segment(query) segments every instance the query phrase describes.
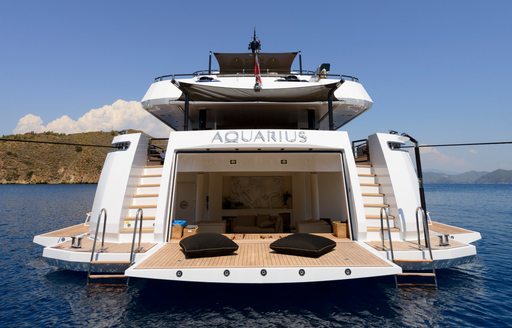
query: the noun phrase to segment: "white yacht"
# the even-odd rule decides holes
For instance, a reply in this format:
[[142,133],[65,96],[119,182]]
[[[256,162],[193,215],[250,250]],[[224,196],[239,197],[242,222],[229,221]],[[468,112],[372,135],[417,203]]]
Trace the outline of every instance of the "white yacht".
[[[323,64],[315,71],[302,70],[301,52],[279,53],[261,53],[259,41],[254,37],[248,53],[214,53],[220,68],[213,70],[211,52],[208,70],[187,74],[166,75],[156,78],[142,100],[144,109],[174,129],[166,139],[154,139],[143,133],[118,135],[111,142],[115,150],[107,155],[98,184],[91,213],[85,223],[35,236],[34,242],[44,246],[43,256],[50,264],[67,270],[88,271],[90,280],[132,277],[193,282],[238,283],[297,283],[341,280],[394,275],[398,284],[436,284],[435,270],[467,263],[476,256],[476,248],[472,243],[481,238],[479,233],[433,221],[427,214],[421,181],[421,167],[403,147],[416,141],[410,137],[393,133],[377,133],[353,142],[340,128],[370,108],[372,100],[359,80],[351,76],[331,74],[329,64]],[[188,256],[184,241],[201,235],[222,236],[237,246],[229,254],[217,255]],[[331,243],[329,251],[313,256],[276,250],[276,242],[306,234]],[[291,69],[298,54],[299,69]]]

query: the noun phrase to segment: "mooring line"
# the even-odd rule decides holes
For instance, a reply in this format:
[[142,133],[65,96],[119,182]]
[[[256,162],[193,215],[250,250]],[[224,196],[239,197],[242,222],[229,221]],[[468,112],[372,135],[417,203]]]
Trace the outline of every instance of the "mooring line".
[[[512,144],[512,141],[501,141],[499,142],[490,142],[470,143],[462,143],[444,144],[418,145],[417,147],[421,148],[425,148],[432,147],[432,148],[437,147],[447,147],[468,146],[474,146],[491,145],[495,145]],[[414,148],[414,146],[403,146],[400,148]]]
[[14,139],[4,138],[0,138],[0,141],[9,142],[23,142],[30,143],[47,144],[62,145],[75,146],[94,147],[111,148],[115,148],[114,146],[110,145],[105,145],[85,144],[76,143],[58,142],[47,141],[27,140]]

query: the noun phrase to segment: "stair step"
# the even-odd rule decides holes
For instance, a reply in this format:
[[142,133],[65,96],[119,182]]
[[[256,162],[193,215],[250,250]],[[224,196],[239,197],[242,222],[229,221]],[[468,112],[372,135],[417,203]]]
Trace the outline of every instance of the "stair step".
[[144,174],[146,175],[142,175],[141,178],[147,178],[158,177],[162,177],[162,174]]
[[[148,220],[147,221],[155,220],[155,216],[143,216],[142,220],[144,221]],[[136,219],[136,217],[127,217],[123,220],[126,221],[135,221]]]
[[163,165],[147,165],[143,168],[163,168]]
[[160,195],[158,194],[137,194],[132,196],[134,197],[132,198],[138,198],[153,197],[157,197]]
[[378,183],[360,183],[360,186],[375,187],[379,187],[382,185]]
[[388,208],[391,206],[387,204],[364,204],[364,207],[379,208],[385,207]]
[[[370,232],[379,232],[381,231],[381,227],[367,227],[367,231]],[[389,230],[392,232],[398,232],[400,231],[399,228],[390,228]],[[386,226],[383,230],[387,231],[388,229]]]
[[[154,231],[154,227],[143,227],[142,229],[142,233],[153,233]],[[125,228],[121,229],[120,233],[133,233],[134,229],[134,227],[129,227],[131,228]],[[137,227],[137,232],[138,234],[139,230]]]
[[89,274],[89,279],[103,279],[114,278],[118,279],[122,278],[124,279],[129,277],[123,274],[91,274],[90,276]]
[[144,209],[155,208],[158,206],[155,204],[152,204],[148,205],[131,205],[127,208],[132,209],[140,209],[138,208]]
[[362,196],[373,197],[384,197],[385,195],[386,194],[378,193],[362,193]]
[[431,287],[436,288],[437,286],[436,284],[432,283],[397,283],[397,286],[400,287],[409,287],[416,286]]
[[[366,219],[369,220],[373,220],[375,219],[380,220],[380,215],[366,215]],[[396,219],[395,218],[395,216],[391,215],[388,216],[390,220]],[[385,220],[385,216],[383,219]]]
[[431,277],[435,277],[436,275],[435,273],[431,273],[417,272],[405,272],[397,275],[400,276],[416,276]]
[[413,263],[423,263],[434,262],[430,259],[415,259],[411,260],[407,259],[395,259],[395,262]]
[[130,263],[130,261],[121,260],[117,261],[107,260],[95,260],[91,261],[91,264],[125,264],[129,265]]
[[141,184],[136,186],[139,188],[150,187],[158,187],[161,185],[159,184]]
[[358,176],[363,177],[376,177],[376,174],[371,173],[367,174],[369,173],[359,173]]
[[370,168],[374,166],[372,164],[362,163],[356,163],[356,167],[366,168]]

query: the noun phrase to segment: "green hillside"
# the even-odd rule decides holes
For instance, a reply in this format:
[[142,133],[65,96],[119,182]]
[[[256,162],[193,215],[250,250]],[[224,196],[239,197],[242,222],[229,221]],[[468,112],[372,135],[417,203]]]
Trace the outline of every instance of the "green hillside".
[[[46,183],[50,184],[73,183],[97,183],[106,155],[111,149],[107,148],[95,147],[59,145],[18,142],[10,142],[0,141],[0,184],[39,184]],[[32,133],[4,136],[3,138],[22,140],[28,140],[103,145],[110,145],[113,137],[119,133],[113,132],[91,132],[66,135],[50,132],[36,134]]]

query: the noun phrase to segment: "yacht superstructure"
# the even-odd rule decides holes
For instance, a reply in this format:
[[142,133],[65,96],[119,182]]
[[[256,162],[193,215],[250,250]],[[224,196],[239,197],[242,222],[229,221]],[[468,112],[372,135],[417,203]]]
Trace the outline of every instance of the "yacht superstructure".
[[[157,77],[142,100],[143,108],[174,129],[167,139],[154,139],[142,133],[119,135],[112,141],[117,150],[108,154],[101,174],[89,220],[83,224],[36,236],[33,241],[44,246],[43,256],[52,264],[69,270],[90,271],[90,278],[132,277],[181,281],[235,283],[291,283],[350,279],[391,275],[404,278],[414,276],[435,278],[435,269],[446,268],[471,261],[477,253],[473,242],[480,239],[480,233],[431,221],[424,209],[416,168],[409,153],[401,147],[410,142],[410,137],[380,132],[362,140],[351,141],[347,133],[338,129],[372,107],[372,100],[358,79],[350,76],[330,74],[330,64],[323,64],[315,71],[302,70],[301,57],[299,70],[290,69],[297,53],[261,53],[259,47],[251,42],[249,53],[215,53],[220,69]],[[333,240],[336,244],[334,250],[317,258],[283,254],[272,251],[268,246],[273,242],[294,233],[309,233]],[[221,233],[240,247],[233,255],[196,258],[186,258],[178,243],[190,234]],[[186,221],[184,229],[176,223]]]

